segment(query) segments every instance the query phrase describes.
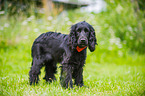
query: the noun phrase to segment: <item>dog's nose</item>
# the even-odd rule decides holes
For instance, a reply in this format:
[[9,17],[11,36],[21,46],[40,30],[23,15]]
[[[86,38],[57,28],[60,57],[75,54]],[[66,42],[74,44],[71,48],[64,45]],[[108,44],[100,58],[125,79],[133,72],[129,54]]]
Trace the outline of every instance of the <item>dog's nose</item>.
[[81,39],[81,42],[85,42],[85,39]]

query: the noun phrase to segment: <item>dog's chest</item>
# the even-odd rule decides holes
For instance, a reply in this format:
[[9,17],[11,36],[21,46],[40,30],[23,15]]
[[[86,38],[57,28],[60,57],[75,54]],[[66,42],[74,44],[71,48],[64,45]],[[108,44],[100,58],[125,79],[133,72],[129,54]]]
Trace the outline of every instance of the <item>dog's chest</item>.
[[71,57],[70,59],[71,63],[76,64],[84,64],[86,59],[86,53],[84,52],[74,52]]

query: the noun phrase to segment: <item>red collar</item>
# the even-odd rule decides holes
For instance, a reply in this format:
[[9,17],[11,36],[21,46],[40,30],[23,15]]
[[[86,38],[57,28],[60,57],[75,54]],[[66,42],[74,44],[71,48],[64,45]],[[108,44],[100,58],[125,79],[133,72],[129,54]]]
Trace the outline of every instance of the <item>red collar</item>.
[[86,46],[82,48],[81,49],[78,45],[77,48],[76,48],[78,52],[80,52],[86,48],[88,46]]

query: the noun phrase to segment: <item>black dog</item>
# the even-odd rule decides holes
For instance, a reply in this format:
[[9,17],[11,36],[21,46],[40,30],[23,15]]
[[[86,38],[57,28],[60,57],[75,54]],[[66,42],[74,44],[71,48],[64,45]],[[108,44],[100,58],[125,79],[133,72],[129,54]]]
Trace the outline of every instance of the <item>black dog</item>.
[[41,34],[34,42],[32,48],[32,56],[33,60],[32,61],[32,65],[31,69],[29,73],[30,79],[30,85],[37,83],[38,83],[39,79],[40,70],[44,65],[46,73],[44,79],[47,81],[51,82],[56,79],[54,75],[56,72],[57,67],[56,65],[58,62],[61,63],[61,75],[60,80],[62,87],[68,88],[69,85],[72,89],[73,88],[73,84],[72,79],[73,78],[75,82],[74,84],[78,85],[79,86],[83,86],[83,67],[85,63],[86,57],[87,45],[92,53],[95,49],[96,42],[95,31],[93,27],[89,24],[87,22],[83,21],[76,24],[71,27],[71,30],[69,35],[61,34],[62,33],[49,32]]

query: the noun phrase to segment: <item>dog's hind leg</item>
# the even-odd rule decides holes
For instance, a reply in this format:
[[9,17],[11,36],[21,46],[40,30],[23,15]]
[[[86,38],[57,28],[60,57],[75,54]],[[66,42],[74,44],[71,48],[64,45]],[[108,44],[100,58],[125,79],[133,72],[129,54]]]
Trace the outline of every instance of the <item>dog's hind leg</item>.
[[45,63],[45,71],[46,73],[44,78],[42,79],[44,79],[48,82],[53,82],[51,81],[56,80],[55,75],[57,69],[57,65],[55,64],[58,64],[54,61],[52,60]]
[[51,55],[52,54],[48,54],[46,55],[45,56],[45,65],[44,63],[45,67],[45,75],[43,79],[44,79],[48,82],[53,82],[51,81],[56,80],[55,75],[57,68],[57,62],[54,60],[53,59]]
[[45,71],[46,73],[44,78],[42,79],[44,79],[48,82],[52,82],[54,80],[56,80],[54,73],[55,75],[57,68],[56,64],[58,64],[56,62],[51,60],[51,61],[46,62],[45,65]]
[[35,58],[34,56],[32,63],[33,63],[30,71],[29,72],[30,85],[34,84],[34,86],[36,82],[37,84],[39,80],[39,76],[37,76],[41,73],[40,72],[41,67],[42,69],[43,63],[40,58]]

